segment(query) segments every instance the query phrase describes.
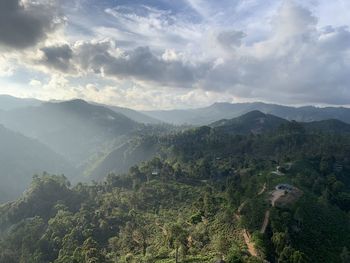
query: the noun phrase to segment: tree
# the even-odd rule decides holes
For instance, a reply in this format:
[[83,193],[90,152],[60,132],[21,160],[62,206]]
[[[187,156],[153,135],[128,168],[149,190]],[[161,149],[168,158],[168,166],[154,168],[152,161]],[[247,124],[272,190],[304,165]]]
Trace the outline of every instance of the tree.
[[301,252],[297,250],[293,252],[291,260],[292,263],[303,263],[310,262],[307,259],[307,258],[304,253]]
[[231,248],[228,254],[227,258],[227,262],[230,263],[242,263],[244,262],[243,259],[242,255],[239,250],[236,246],[235,246]]
[[179,224],[173,224],[168,227],[167,231],[167,235],[169,247],[175,249],[175,263],[179,263],[179,257],[178,253],[180,247],[185,255],[187,248],[187,240],[188,234],[186,230]]
[[[287,243],[287,237],[286,233],[282,232],[275,232],[272,237],[272,241],[275,247],[276,253],[279,254],[283,251]],[[287,252],[286,250],[285,252]]]
[[105,262],[105,260],[104,255],[103,255],[98,247],[98,246],[97,242],[90,237],[84,241],[82,248],[82,253],[84,258],[84,262],[87,263],[101,263]]

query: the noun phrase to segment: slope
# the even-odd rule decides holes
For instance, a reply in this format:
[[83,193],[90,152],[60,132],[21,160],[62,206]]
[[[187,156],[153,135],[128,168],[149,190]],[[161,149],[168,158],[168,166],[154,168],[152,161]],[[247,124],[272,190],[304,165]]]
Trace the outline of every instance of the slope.
[[288,122],[288,121],[278,117],[269,114],[265,114],[259,111],[251,111],[239,117],[228,120],[223,120],[216,122],[212,123],[210,126],[215,128],[218,131],[220,131],[237,134],[247,134],[252,133],[257,134],[265,132],[269,132],[277,129],[280,125]]
[[80,165],[91,156],[108,145],[121,136],[129,134],[140,125],[124,116],[104,107],[89,104],[82,100],[73,100],[69,101],[56,103],[45,103],[39,106],[23,108],[10,111],[3,113],[0,120],[4,125],[29,137],[37,139],[76,164]]
[[7,129],[0,124],[0,143],[1,147],[0,156],[0,165],[1,169],[0,174],[0,202],[11,200],[21,194],[28,185],[34,174],[40,174],[45,171],[52,173],[63,174],[67,175],[71,180],[75,174],[75,170],[71,164],[62,157],[44,145],[35,140],[31,139]]
[[142,162],[147,161],[151,159],[156,155],[158,151],[160,146],[154,138],[146,137],[148,138],[140,139],[136,138],[125,143],[113,150],[98,162],[96,164],[91,170],[88,174],[91,178],[99,180],[103,179],[107,174],[112,173],[118,174],[127,172],[129,168]]
[[134,121],[139,122],[137,123],[154,124],[159,124],[163,122],[155,118],[149,116],[141,112],[131,109],[123,107],[108,105],[93,103],[91,104],[93,104],[105,107],[117,113],[122,114]]

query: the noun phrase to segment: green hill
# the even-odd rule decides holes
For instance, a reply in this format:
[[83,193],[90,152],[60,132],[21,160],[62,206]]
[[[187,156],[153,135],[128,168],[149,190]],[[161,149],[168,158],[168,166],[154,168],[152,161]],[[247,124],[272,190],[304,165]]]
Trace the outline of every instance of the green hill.
[[118,174],[127,172],[129,168],[133,166],[149,160],[153,158],[157,153],[159,149],[159,146],[155,140],[151,138],[143,139],[132,139],[113,150],[105,156],[99,161],[98,161],[88,174],[90,178],[101,180],[109,173],[114,173]]
[[329,119],[331,120],[326,120],[318,121],[307,123],[302,123],[302,124],[305,128],[307,130],[315,132],[319,132],[338,133],[350,133],[350,124],[334,119]]
[[226,132],[238,134],[247,134],[252,133],[257,134],[261,133],[275,130],[282,124],[288,123],[283,119],[269,114],[265,114],[259,111],[251,111],[239,117],[229,120],[221,120],[217,122],[212,123],[210,126],[215,128],[216,130]]
[[45,172],[64,174],[71,179],[74,178],[76,171],[71,164],[62,157],[38,141],[31,139],[9,130],[0,125],[0,143],[1,147],[0,156],[0,165],[1,169],[0,174],[0,203],[6,201],[12,200],[22,194],[31,181],[34,174],[40,174],[45,171]]
[[[222,259],[226,262],[332,262],[341,263],[349,257],[350,231],[349,217],[350,205],[350,162],[348,156],[350,148],[350,136],[346,133],[320,132],[311,131],[296,122],[287,122],[277,129],[260,133],[238,134],[222,132],[216,128],[204,127],[153,137],[155,140],[144,137],[145,142],[157,145],[157,157],[131,168],[128,173],[121,175],[110,174],[103,182],[90,184],[78,184],[72,188],[64,177],[46,175],[35,177],[31,186],[23,197],[0,207],[0,262],[48,262],[156,262],[161,263],[178,261],[185,262],[212,263]],[[277,206],[272,200],[277,186],[288,185],[288,190],[277,192],[282,198]],[[242,118],[254,119],[262,117],[261,113],[254,112]],[[289,190],[299,193],[291,197]]]

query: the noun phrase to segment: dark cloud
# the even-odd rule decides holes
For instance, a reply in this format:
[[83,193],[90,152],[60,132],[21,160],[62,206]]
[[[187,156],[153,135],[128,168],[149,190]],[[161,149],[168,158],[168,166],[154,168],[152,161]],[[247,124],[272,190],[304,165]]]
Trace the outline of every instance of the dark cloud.
[[[48,67],[71,74],[75,69],[84,74],[94,73],[116,78],[148,82],[146,86],[161,87],[165,86],[202,89],[235,96],[243,98],[266,100],[284,103],[316,103],[349,104],[350,98],[350,28],[329,26],[325,28],[320,28],[316,17],[308,10],[290,1],[286,1],[269,20],[271,23],[263,38],[253,41],[243,41],[246,33],[232,29],[228,25],[216,35],[218,27],[196,27],[190,24],[194,29],[188,30],[187,23],[176,19],[170,20],[163,17],[166,12],[142,7],[136,10],[125,7],[109,10],[117,19],[126,14],[121,20],[126,29],[134,29],[127,32],[134,44],[122,45],[117,41],[118,47],[111,41],[78,42],[71,46],[65,45],[42,48],[43,57],[40,62]],[[19,4],[11,6],[7,0],[7,10],[19,10]],[[169,27],[178,33],[174,41],[170,41],[172,36]],[[124,34],[118,35],[119,29],[114,37],[123,39]],[[153,30],[153,25],[159,26],[158,30]],[[185,39],[184,43],[179,43],[179,39]],[[201,2],[193,0],[193,4]],[[172,23],[178,24],[172,28]],[[147,11],[154,15],[148,15]],[[163,36],[167,41],[162,40]]]
[[69,45],[65,44],[66,45],[57,46],[53,46],[42,48],[41,50],[43,53],[43,59],[39,62],[48,66],[61,71],[66,72],[72,69],[71,60],[73,57],[73,51],[70,47]]
[[11,48],[24,48],[35,45],[39,41],[45,38],[48,32],[53,31],[60,21],[57,15],[57,9],[51,2],[47,1],[43,3],[27,1],[25,4],[18,0],[0,0],[0,45],[2,45]]
[[187,64],[179,60],[166,60],[153,54],[148,47],[139,47],[135,49],[123,52],[122,54],[116,56],[111,53],[113,50],[108,42],[94,44],[90,43],[86,43],[80,46],[76,51],[76,62],[82,69],[92,71],[96,73],[103,73],[108,76],[113,76],[121,78],[132,78],[140,80],[155,82],[161,85],[184,87],[191,87],[202,74],[206,67],[207,66],[198,67]]

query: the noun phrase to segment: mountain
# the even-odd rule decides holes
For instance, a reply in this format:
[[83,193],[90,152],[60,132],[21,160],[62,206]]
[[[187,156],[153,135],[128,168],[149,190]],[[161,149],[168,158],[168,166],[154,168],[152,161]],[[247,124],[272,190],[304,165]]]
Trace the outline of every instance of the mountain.
[[1,95],[0,93],[0,110],[11,110],[15,109],[20,108],[31,106],[37,106],[41,104],[43,102],[41,101],[36,99],[26,98],[19,98],[8,95]]
[[82,100],[74,100],[55,103],[50,102],[35,106],[17,109],[5,112],[0,116],[0,122],[5,126],[26,136],[37,139],[51,148],[56,152],[64,156],[71,161],[80,165],[98,151],[110,146],[119,139],[132,133],[135,129],[139,127],[139,124],[123,115],[101,106],[92,105]]
[[334,119],[330,119],[328,120],[317,121],[306,123],[302,123],[303,126],[306,130],[314,132],[325,132],[338,134],[343,133],[350,133],[350,124]]
[[[224,119],[213,123],[209,125],[211,127],[200,127],[201,136],[197,130],[193,139],[188,134],[189,131],[184,131],[187,137],[185,141],[190,141],[189,146],[194,142],[199,144],[211,131],[217,134],[237,134],[241,135],[256,134],[265,134],[282,132],[283,129],[286,132],[303,132],[312,133],[339,134],[350,133],[350,124],[345,123],[338,120],[328,120],[304,123],[286,120],[270,114],[265,114],[259,111],[252,111],[235,118],[228,120]],[[118,174],[127,172],[129,168],[142,162],[149,160],[155,156],[162,155],[163,139],[177,133],[159,133],[163,135],[154,136],[154,133],[150,133],[151,136],[136,137],[123,144],[102,156],[88,169],[87,173],[92,179],[101,180],[106,174],[113,173]]]
[[46,146],[36,140],[28,138],[18,133],[11,131],[0,124],[0,143],[1,147],[0,156],[0,203],[18,197],[30,183],[33,175],[43,173],[44,171],[57,174],[64,174],[72,179],[76,172],[72,165],[69,162]]
[[280,125],[288,122],[287,120],[280,118],[270,114],[265,114],[259,111],[251,111],[239,117],[228,120],[224,119],[213,123],[209,125],[219,131],[237,134],[250,134],[248,133],[259,134],[265,132],[276,130]]
[[[278,129],[273,133],[249,134],[224,134],[211,127],[201,127],[183,131],[150,141],[162,144],[162,154],[149,161],[133,167],[124,175],[108,175],[104,181],[90,184],[79,184],[73,188],[63,177],[46,175],[35,177],[30,187],[21,198],[0,206],[0,262],[33,262],[37,263],[60,262],[191,262],[195,263],[232,262],[250,263],[255,262],[330,262],[339,263],[348,262],[350,238],[350,176],[350,134],[316,133],[301,129]],[[252,120],[253,125],[258,118],[276,120],[257,111],[242,116],[241,121]],[[295,122],[287,122],[291,127],[301,125]]]
[[158,152],[160,146],[155,140],[151,138],[140,140],[137,139],[129,141],[118,147],[112,151],[98,162],[96,164],[91,170],[89,174],[91,178],[98,180],[103,179],[107,174],[112,173],[119,174],[127,172],[129,168],[133,166],[149,160],[153,158]]
[[117,113],[122,114],[134,121],[139,122],[137,123],[152,124],[159,124],[163,122],[155,118],[149,116],[145,114],[135,110],[123,107],[114,106],[102,104],[94,103],[90,103],[92,104],[102,106],[108,108]]
[[339,134],[350,133],[350,124],[341,121],[336,119],[330,119],[319,121],[303,122],[289,121],[273,115],[271,114],[265,114],[259,111],[252,111],[237,117],[229,120],[225,119],[215,122],[209,125],[217,131],[234,134],[258,134],[275,131],[279,128],[294,129],[303,129],[307,132],[316,133],[324,133]]
[[301,122],[319,121],[329,119],[337,119],[350,124],[350,109],[342,107],[327,107],[321,108],[312,106],[298,107],[292,107],[273,104],[269,104],[258,102],[254,102],[252,103],[237,103],[233,104],[229,103],[216,103],[208,107],[200,108],[196,109],[180,110],[156,111],[144,111],[145,114],[165,122],[176,124],[180,124],[207,125],[221,119],[229,119],[234,118],[251,111],[256,110],[283,118],[289,120],[295,120]]

